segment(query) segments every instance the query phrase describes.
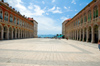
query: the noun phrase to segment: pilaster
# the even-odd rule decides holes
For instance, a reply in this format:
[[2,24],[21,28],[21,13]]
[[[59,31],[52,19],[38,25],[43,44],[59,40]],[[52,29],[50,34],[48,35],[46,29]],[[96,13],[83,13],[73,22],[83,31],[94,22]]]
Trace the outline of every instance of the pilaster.
[[100,24],[98,27],[98,40],[100,40]]
[[84,27],[83,30],[83,36],[82,40],[84,43]]
[[89,28],[87,28],[86,31],[86,42],[88,42],[89,36]]
[[92,34],[91,32],[92,35],[92,38],[91,43],[95,42],[94,41],[94,30],[92,26],[91,29]]
[[79,39],[81,42],[81,28],[80,31],[80,39]]

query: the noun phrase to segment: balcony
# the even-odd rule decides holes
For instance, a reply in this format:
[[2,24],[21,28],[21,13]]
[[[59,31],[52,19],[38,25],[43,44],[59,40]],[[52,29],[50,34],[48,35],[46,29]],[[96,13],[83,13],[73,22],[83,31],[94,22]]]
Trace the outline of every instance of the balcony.
[[98,16],[97,18],[95,18],[93,19],[93,23],[97,23],[100,19]]

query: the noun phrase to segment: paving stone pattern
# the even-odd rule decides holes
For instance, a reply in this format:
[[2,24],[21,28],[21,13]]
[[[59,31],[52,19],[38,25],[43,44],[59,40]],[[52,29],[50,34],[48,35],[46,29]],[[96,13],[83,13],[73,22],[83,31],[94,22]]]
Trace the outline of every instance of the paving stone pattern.
[[0,66],[100,66],[100,51],[98,49],[98,45],[96,44],[89,43],[77,41],[72,40],[58,39],[49,39],[35,38],[33,39],[26,39],[10,40],[0,41]]

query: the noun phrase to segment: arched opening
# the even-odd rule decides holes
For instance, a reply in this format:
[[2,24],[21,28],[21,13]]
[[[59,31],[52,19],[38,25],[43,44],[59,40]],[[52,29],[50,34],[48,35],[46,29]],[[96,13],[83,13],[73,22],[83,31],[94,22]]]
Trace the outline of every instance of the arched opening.
[[17,36],[16,37],[18,38],[18,32],[19,34],[18,28],[16,34]]
[[1,38],[2,27],[0,25],[0,41],[2,37]]
[[4,35],[3,36],[4,40],[7,39],[7,26],[4,26]]
[[20,30],[20,34],[19,38],[21,39],[21,28]]
[[78,29],[78,41],[80,38],[80,31]]
[[83,38],[83,30],[81,28],[81,42]]
[[84,30],[84,41],[86,41],[86,27]]
[[92,38],[91,31],[91,27],[89,27],[88,33],[89,31],[89,36],[88,41],[91,42],[91,36]]
[[12,28],[10,26],[9,31],[9,39],[12,39]]
[[22,39],[23,37],[23,29],[22,31]]
[[77,30],[76,32],[76,41],[77,39]]
[[94,27],[94,43],[97,43],[98,41],[98,26],[96,24]]
[[13,28],[13,39],[15,39],[15,28]]

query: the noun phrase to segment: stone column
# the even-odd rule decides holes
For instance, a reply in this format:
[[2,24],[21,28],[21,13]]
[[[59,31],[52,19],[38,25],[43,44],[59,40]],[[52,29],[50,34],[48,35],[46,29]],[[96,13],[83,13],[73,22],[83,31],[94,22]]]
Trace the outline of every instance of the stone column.
[[82,40],[84,43],[84,27],[83,30],[83,36]]
[[100,24],[98,27],[98,40],[100,40]]
[[94,41],[94,31],[93,27],[91,27],[92,37],[91,43],[95,42]]
[[76,39],[76,29],[75,31],[75,41]]
[[22,30],[21,32],[21,40],[22,38]]
[[74,39],[74,30],[73,32],[73,41]]
[[86,31],[86,42],[88,42],[89,36],[89,28],[87,28]]
[[20,31],[18,29],[18,40],[20,37]]
[[80,31],[80,39],[79,39],[81,42],[81,28]]

